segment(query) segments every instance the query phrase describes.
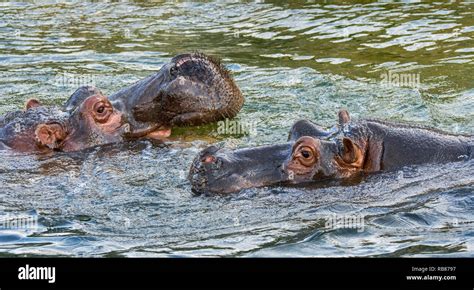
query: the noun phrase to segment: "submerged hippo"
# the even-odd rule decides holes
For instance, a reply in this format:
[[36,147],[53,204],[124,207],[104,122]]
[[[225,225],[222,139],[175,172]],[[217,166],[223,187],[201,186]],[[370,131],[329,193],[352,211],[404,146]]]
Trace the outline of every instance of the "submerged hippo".
[[[153,138],[162,138],[170,135],[172,126],[178,126],[199,125],[209,123],[227,118],[233,118],[241,109],[244,99],[238,87],[227,69],[216,59],[201,53],[180,54],[162,67],[159,71],[108,97],[115,109],[123,114],[124,119],[130,126],[130,131],[127,135],[128,138],[148,137]],[[95,87],[82,87],[73,94],[65,105],[66,110],[72,110],[86,98],[90,95],[100,93]]]
[[117,142],[121,140],[124,133],[129,131],[129,126],[123,121],[122,114],[114,109],[108,98],[100,94],[95,94],[88,97],[71,113],[64,112],[60,107],[44,107],[36,100],[28,100],[25,110],[8,113],[0,120],[0,149],[8,149],[19,152],[36,153],[45,153],[53,150],[62,151],[74,151],[98,145]]
[[[41,106],[38,100],[30,100],[26,103],[25,110],[10,112],[0,118],[0,149],[10,149],[21,152],[42,152],[48,150],[48,145],[52,145],[44,139],[48,144],[42,142],[39,137],[40,130],[42,125],[47,125],[52,127],[62,127],[70,116],[56,107],[50,108]],[[61,138],[58,134],[57,139]]]
[[178,55],[156,73],[106,98],[97,88],[88,86],[80,88],[74,92],[62,108],[45,108],[36,100],[29,100],[24,111],[11,112],[0,118],[0,149],[8,148],[19,152],[44,152],[49,150],[74,151],[97,145],[119,142],[125,139],[148,138],[164,138],[170,135],[172,126],[198,125],[236,116],[243,104],[243,96],[228,71],[215,59],[200,53]]
[[347,111],[343,110],[339,112],[339,124],[328,131],[311,122],[304,120],[296,122],[291,128],[288,143],[235,150],[218,149],[214,145],[202,151],[194,160],[188,176],[194,192],[230,193],[246,188],[264,186],[274,184],[295,184],[320,180],[352,178],[362,173],[368,173],[384,170],[393,170],[410,164],[440,163],[472,159],[474,143],[473,136],[454,135],[428,128],[374,120],[351,121]]

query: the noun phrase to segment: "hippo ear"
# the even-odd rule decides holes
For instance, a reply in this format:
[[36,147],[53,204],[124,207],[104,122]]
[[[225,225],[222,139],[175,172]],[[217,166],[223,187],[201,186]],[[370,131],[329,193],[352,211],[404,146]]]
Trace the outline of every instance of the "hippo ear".
[[357,167],[361,167],[363,163],[363,153],[359,146],[353,142],[351,138],[344,137],[342,141],[343,141],[343,152],[341,153],[341,157],[344,162],[345,163],[352,166]]
[[25,110],[29,110],[27,109],[38,107],[42,105],[40,101],[37,99],[32,98],[34,99],[29,99],[25,104]]
[[344,109],[341,109],[338,113],[339,125],[342,126],[345,124],[349,123],[351,119],[348,111]]
[[59,148],[59,144],[65,139],[66,133],[62,126],[58,124],[55,123],[51,124],[42,124],[38,125],[35,131],[35,136],[38,143],[43,146],[53,149]]

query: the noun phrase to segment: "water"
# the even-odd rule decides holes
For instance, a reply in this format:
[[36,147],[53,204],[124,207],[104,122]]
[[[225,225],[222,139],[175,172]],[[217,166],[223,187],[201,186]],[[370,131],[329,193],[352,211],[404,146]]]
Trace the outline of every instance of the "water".
[[[51,105],[63,103],[79,85],[91,84],[110,94],[155,71],[173,56],[181,52],[199,50],[222,57],[245,95],[247,101],[237,119],[254,125],[255,131],[248,135],[224,136],[217,134],[217,125],[177,129],[168,146],[159,146],[146,141],[95,148],[82,152],[44,156],[0,154],[0,212],[3,225],[0,235],[0,256],[344,256],[474,256],[474,190],[474,161],[431,166],[406,167],[398,171],[372,175],[356,185],[315,185],[311,187],[270,187],[246,190],[227,196],[194,196],[185,177],[192,160],[199,151],[214,142],[233,148],[284,142],[291,124],[299,118],[308,118],[328,126],[334,125],[338,108],[346,107],[355,118],[372,117],[430,125],[456,133],[474,134],[474,90],[472,86],[474,71],[474,4],[470,2],[440,3],[396,3],[388,2],[357,4],[338,1],[315,2],[259,1],[255,2],[161,3],[0,3],[0,114],[22,107],[26,99],[36,97]],[[37,221],[34,227],[23,229],[7,228],[4,223],[20,215]],[[340,218],[357,218],[354,228],[331,226],[331,221]],[[406,79],[402,82],[385,80],[389,74]]]

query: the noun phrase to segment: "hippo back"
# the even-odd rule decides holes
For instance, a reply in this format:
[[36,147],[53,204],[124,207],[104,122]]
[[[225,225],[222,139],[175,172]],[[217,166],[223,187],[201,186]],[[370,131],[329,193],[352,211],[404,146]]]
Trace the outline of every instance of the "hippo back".
[[381,161],[381,169],[389,170],[401,167],[408,164],[439,163],[464,160],[472,158],[472,152],[474,141],[473,136],[461,135],[454,135],[435,129],[418,126],[399,124],[374,120],[365,120],[363,125],[370,131],[369,138],[373,140],[378,140],[383,142],[383,151]]

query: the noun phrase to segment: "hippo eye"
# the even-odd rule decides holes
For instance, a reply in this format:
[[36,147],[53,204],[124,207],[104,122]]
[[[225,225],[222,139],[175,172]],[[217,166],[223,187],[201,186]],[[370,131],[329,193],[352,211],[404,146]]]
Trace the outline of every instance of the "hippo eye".
[[94,110],[93,108],[94,114],[94,118],[97,122],[102,123],[103,123],[107,122],[109,117],[112,112],[113,114],[113,109],[110,104],[102,102],[99,102],[94,105]]
[[310,158],[312,155],[312,153],[311,152],[306,150],[302,150],[301,153],[302,156],[306,159]]
[[309,159],[313,158],[314,154],[313,155],[313,150],[309,147],[307,146],[303,146],[305,147],[302,147],[299,151],[301,155],[304,159]]
[[317,158],[312,148],[307,146],[305,146],[300,148],[299,147],[298,153],[299,151],[299,161],[301,165],[306,166],[314,166],[312,165],[316,162]]

